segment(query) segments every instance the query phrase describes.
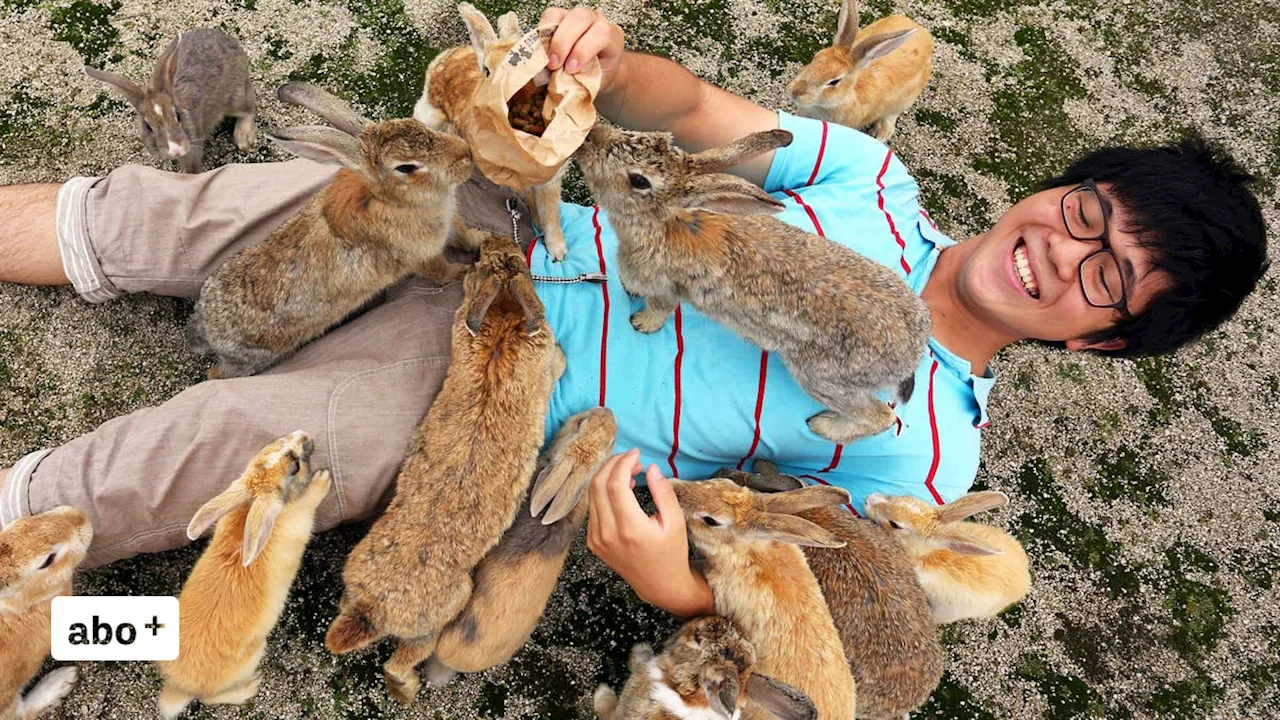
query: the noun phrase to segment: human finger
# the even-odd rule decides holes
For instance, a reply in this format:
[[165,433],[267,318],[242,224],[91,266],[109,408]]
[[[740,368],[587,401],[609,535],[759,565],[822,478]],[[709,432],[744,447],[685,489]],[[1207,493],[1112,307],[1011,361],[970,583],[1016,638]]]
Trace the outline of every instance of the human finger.
[[561,20],[548,46],[549,70],[556,70],[560,69],[578,41],[593,25],[597,17],[597,13],[593,10],[584,6],[578,6],[564,16]]

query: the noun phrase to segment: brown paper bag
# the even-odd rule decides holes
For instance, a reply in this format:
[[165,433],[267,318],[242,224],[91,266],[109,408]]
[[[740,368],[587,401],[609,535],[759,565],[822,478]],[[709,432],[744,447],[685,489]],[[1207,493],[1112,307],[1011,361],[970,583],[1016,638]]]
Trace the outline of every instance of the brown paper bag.
[[512,128],[509,122],[507,101],[546,68],[549,62],[546,51],[555,26],[542,26],[523,35],[507,56],[476,89],[471,110],[456,125],[469,144],[475,164],[485,176],[495,183],[520,191],[549,181],[582,143],[596,122],[594,100],[600,88],[602,71],[598,60],[593,60],[575,76],[559,70],[552,72],[542,115],[548,122],[541,137]]

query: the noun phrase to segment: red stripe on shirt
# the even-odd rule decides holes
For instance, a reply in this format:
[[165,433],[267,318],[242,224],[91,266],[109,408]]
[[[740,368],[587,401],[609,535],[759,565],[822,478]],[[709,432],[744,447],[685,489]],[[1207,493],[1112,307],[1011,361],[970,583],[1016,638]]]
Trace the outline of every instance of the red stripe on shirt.
[[828,125],[826,121],[822,121],[822,132],[820,145],[814,167],[810,177],[805,185],[812,185],[816,178],[819,172],[824,154],[827,141],[828,131]]
[[934,404],[934,377],[938,368],[938,362],[934,358],[930,370],[928,392],[928,409],[932,439],[933,459],[925,483],[928,490],[938,505],[943,505],[946,503],[934,487],[934,482],[940,463],[940,438]]
[[822,237],[826,237],[812,208],[804,202],[800,195],[791,190],[783,190],[786,194],[797,202],[806,212],[815,228],[816,234]]
[[679,445],[679,434],[681,410],[681,368],[684,349],[682,330],[682,314],[680,305],[677,305],[674,312],[675,329],[677,344],[677,351],[674,363],[674,405],[673,438],[671,450],[668,460],[673,477],[679,476],[675,461]]
[[740,460],[736,467],[741,470],[747,460],[753,456],[757,449],[761,434],[761,419],[766,386],[768,355],[767,351],[762,351],[761,357],[757,397],[754,416],[755,423],[753,441],[747,454]]
[[885,207],[883,192],[885,188],[883,178],[887,171],[892,155],[891,149],[886,155],[884,162],[877,176],[876,181],[878,188],[877,194],[878,206],[885,216],[890,230],[903,253],[900,257],[900,264],[906,273],[910,275],[911,269],[905,258],[906,243],[898,232],[892,217]]
[[[599,284],[602,288],[604,304],[601,349],[599,406],[604,407],[606,398],[607,344],[609,324],[610,301],[607,281]],[[603,252],[601,237],[602,229],[598,221],[599,205],[593,207],[592,220],[595,232],[595,242],[598,253],[600,272],[606,274],[606,264]]]
[[531,269],[534,250],[539,238],[535,236],[528,245],[526,252],[526,258],[527,266]]
[[[831,483],[812,475],[801,475],[800,477],[812,480],[826,486],[831,486]],[[861,517],[851,504],[846,504],[845,507],[856,517]]]
[[829,472],[837,468],[840,462],[843,448],[842,444],[836,444],[832,459],[827,467],[819,471],[824,473]]
[[920,212],[923,217],[927,220],[932,228],[936,230],[938,229],[936,223],[932,219],[930,214],[924,208],[920,208]]

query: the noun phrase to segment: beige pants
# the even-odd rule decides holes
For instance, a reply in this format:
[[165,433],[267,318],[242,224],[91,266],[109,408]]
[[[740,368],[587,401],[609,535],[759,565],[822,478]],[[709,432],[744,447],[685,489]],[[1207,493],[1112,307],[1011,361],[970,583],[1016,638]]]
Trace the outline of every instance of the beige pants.
[[[318,510],[317,527],[324,530],[345,521],[370,517],[388,497],[410,436],[441,385],[449,357],[449,327],[461,297],[458,283],[442,289],[414,276],[391,288],[383,302],[259,376],[198,383],[162,405],[117,418],[59,448],[31,453],[18,462],[0,491],[0,525],[65,504],[86,511],[96,531],[86,566],[100,565],[138,553],[162,551],[186,544],[185,528],[196,510],[239,475],[251,457],[271,440],[301,428],[315,439],[314,466],[331,468],[335,489]],[[293,162],[228,166],[198,175],[180,175],[137,166],[122,167],[105,178],[76,178],[65,184],[58,198],[57,231],[65,269],[79,294],[90,302],[102,302],[136,291],[195,298],[205,277],[242,247],[260,242],[327,183],[335,169],[304,160]],[[469,225],[504,235],[512,232],[502,190],[475,180],[458,189],[458,208]],[[527,241],[533,234],[526,222],[520,236]]]

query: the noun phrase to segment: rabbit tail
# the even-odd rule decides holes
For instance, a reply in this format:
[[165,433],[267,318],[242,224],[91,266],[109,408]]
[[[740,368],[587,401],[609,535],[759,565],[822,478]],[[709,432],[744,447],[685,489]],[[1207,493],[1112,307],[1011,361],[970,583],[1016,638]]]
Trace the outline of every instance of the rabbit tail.
[[380,638],[381,634],[377,629],[371,617],[367,603],[363,601],[342,612],[330,627],[325,640],[326,647],[334,654],[344,654],[362,648]]
[[207,341],[203,330],[202,315],[198,310],[189,317],[186,327],[186,337],[188,345],[192,352],[197,355],[205,355],[212,354],[212,350]]

